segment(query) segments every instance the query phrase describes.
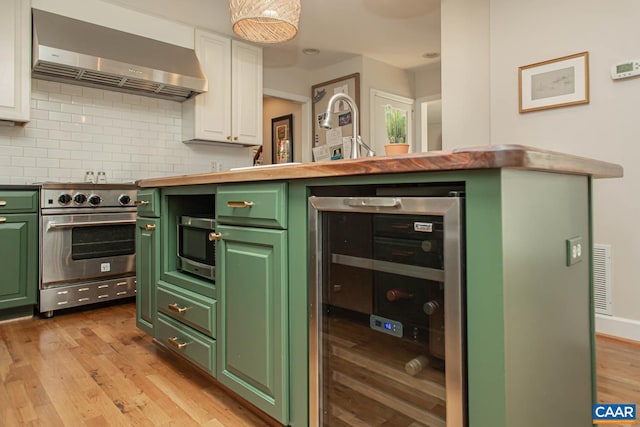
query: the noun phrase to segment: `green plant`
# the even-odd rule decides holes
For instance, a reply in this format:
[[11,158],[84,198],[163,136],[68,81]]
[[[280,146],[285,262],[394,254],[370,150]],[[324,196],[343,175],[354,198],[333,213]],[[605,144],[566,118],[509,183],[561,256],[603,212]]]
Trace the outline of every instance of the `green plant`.
[[386,130],[388,138],[388,142],[391,144],[398,143],[406,143],[406,138],[407,118],[405,113],[398,109],[394,109],[389,103],[385,107],[385,116]]

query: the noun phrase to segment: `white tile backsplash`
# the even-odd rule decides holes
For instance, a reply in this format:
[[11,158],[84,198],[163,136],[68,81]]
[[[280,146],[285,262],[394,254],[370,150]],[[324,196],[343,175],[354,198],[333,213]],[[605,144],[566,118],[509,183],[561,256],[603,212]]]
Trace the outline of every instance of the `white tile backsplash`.
[[252,158],[251,149],[198,144],[185,144],[181,142],[181,103],[146,97],[35,79],[32,82],[31,122],[24,126],[0,127],[0,184],[26,184],[45,181],[82,181],[86,170],[105,171],[108,182],[127,182],[151,177],[210,172],[212,159],[220,162],[225,170],[235,167],[249,166]]

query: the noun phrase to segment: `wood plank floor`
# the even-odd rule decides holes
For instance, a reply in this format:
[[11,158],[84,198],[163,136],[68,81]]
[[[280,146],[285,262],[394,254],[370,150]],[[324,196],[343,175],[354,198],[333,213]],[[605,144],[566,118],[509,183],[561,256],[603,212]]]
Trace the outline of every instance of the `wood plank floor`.
[[[240,402],[235,400],[197,370],[152,343],[151,338],[135,328],[135,306],[132,302],[70,313],[57,314],[51,319],[23,319],[0,323],[0,425],[7,426],[261,426],[268,425]],[[598,394],[600,402],[617,403],[640,403],[640,344],[623,342],[605,337],[597,337]]]

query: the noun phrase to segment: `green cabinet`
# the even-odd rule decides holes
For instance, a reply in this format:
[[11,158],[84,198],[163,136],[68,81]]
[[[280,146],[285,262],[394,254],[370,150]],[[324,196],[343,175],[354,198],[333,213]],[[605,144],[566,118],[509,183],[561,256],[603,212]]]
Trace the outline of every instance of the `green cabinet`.
[[218,379],[225,385],[266,413],[284,424],[288,424],[288,380],[289,376],[288,351],[288,320],[287,299],[288,277],[287,246],[287,231],[221,225],[217,227],[222,236],[218,249],[219,258],[218,267],[220,294],[218,347]]
[[33,314],[33,305],[36,304],[38,284],[38,236],[37,191],[0,191],[0,270],[2,274],[0,281],[0,319],[10,318],[15,316]]
[[217,194],[216,205],[217,231],[222,235],[217,250],[217,271],[219,283],[218,338],[218,380],[260,409],[285,425],[289,423],[289,376],[288,245],[287,184],[280,182],[270,183],[221,185]]
[[137,277],[136,294],[136,324],[138,328],[153,336],[156,316],[156,298],[155,291],[156,285],[159,275],[159,260],[160,250],[158,234],[160,221],[156,218],[146,218],[138,217],[136,221],[136,273]]

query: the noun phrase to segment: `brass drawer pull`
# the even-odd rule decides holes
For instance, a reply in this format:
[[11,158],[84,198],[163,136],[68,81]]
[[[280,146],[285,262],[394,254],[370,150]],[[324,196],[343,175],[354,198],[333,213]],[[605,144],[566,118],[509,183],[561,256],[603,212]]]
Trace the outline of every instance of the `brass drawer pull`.
[[174,303],[172,304],[168,304],[168,307],[169,309],[178,313],[183,313],[187,311],[188,309],[188,307],[181,307],[177,305],[179,304]]
[[143,206],[148,205],[152,202],[145,200],[136,200],[135,202],[134,200],[134,205],[139,206]]
[[228,201],[226,206],[233,208],[249,208],[253,206],[255,202],[239,201]]
[[0,200],[0,206],[5,206],[7,205],[7,201],[3,200]]
[[190,343],[184,342],[180,342],[178,341],[178,337],[172,337],[167,339],[168,343],[172,345],[174,347],[180,350],[182,350]]
[[7,218],[5,217],[0,217],[0,223],[3,223],[7,221]]
[[145,225],[145,230],[148,231],[152,231],[156,229],[156,225],[154,224],[149,224]]
[[233,141],[236,141],[240,138],[236,136],[237,137],[232,138],[235,140]]
[[210,232],[208,236],[209,241],[215,241],[220,240],[222,236],[221,233],[211,232]]

